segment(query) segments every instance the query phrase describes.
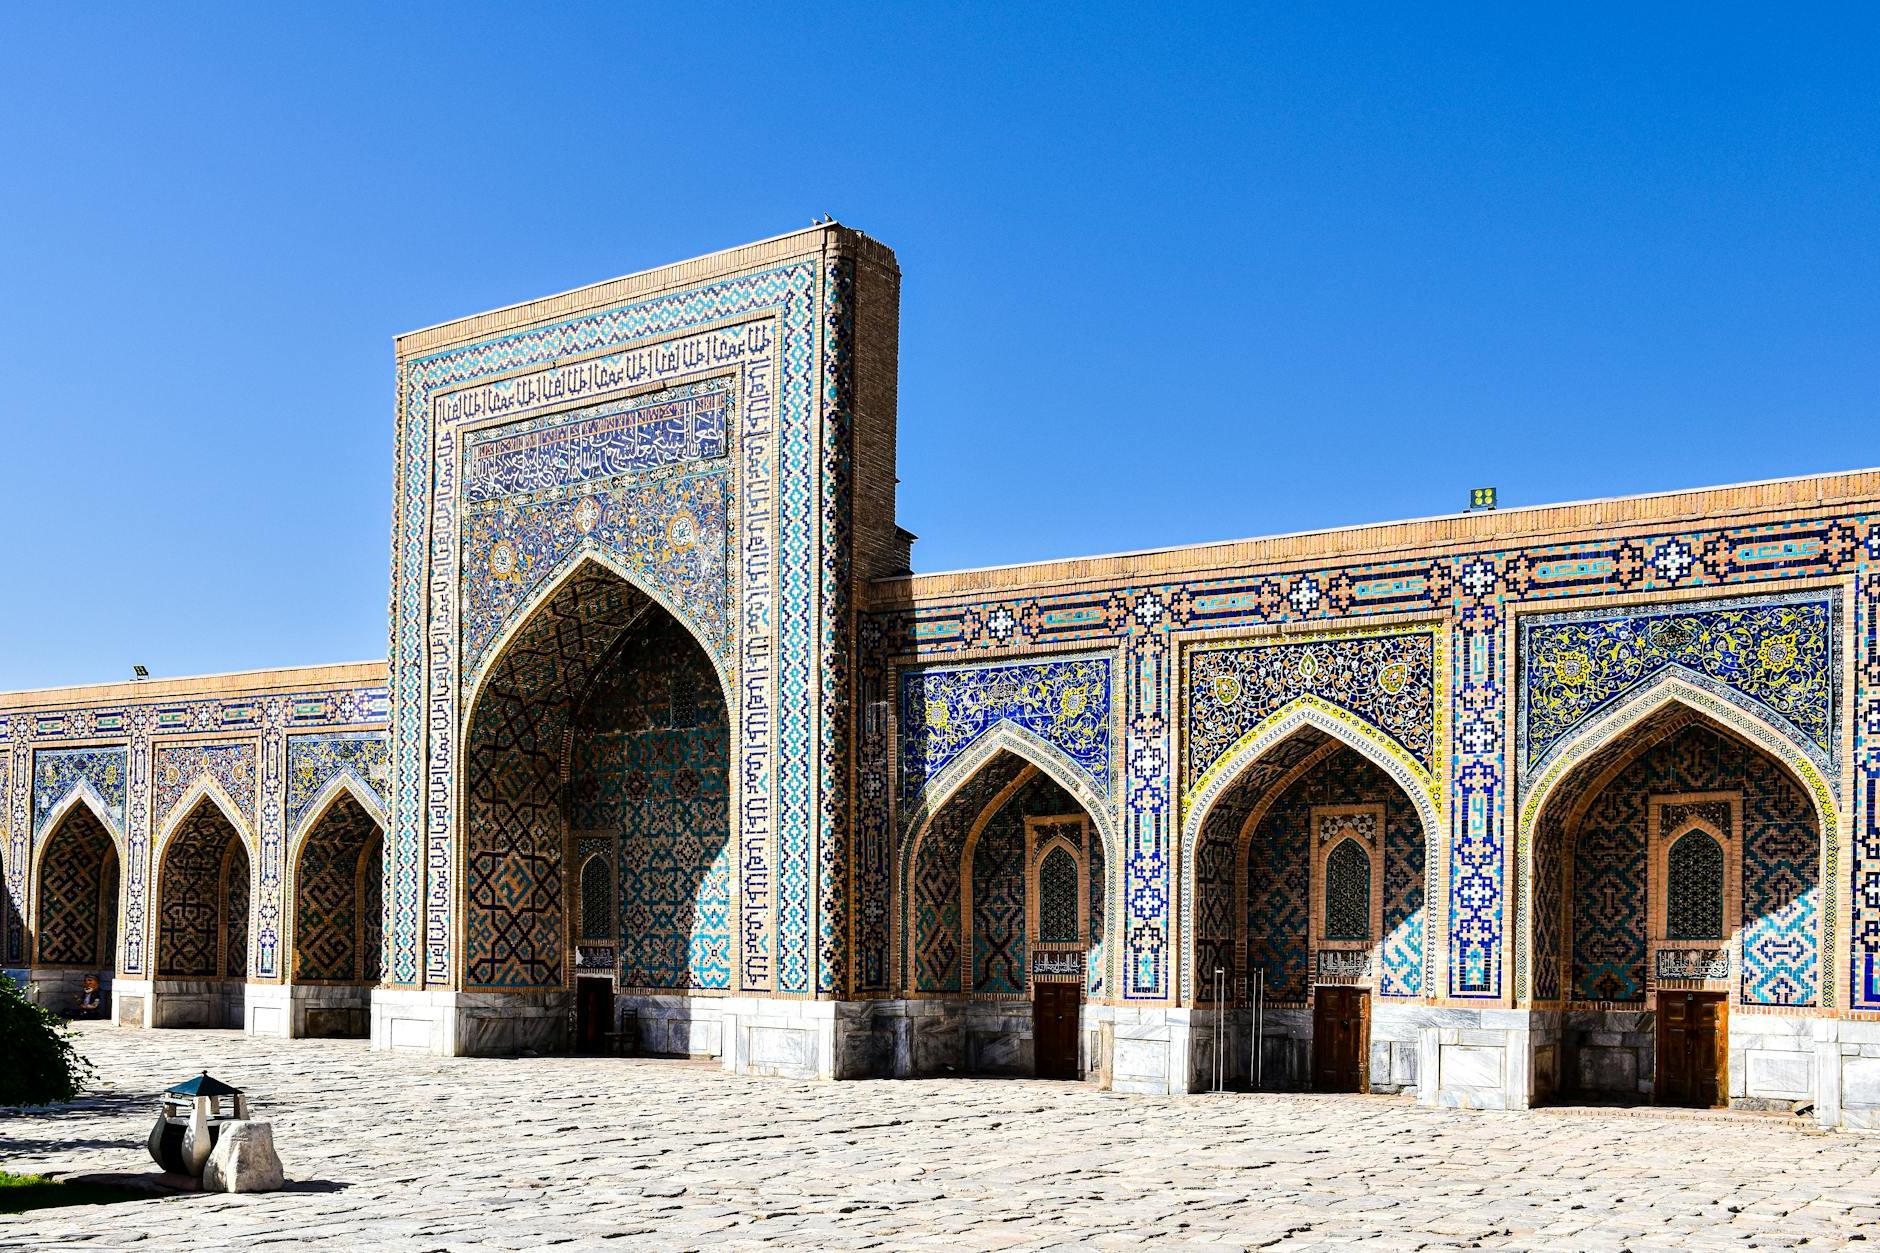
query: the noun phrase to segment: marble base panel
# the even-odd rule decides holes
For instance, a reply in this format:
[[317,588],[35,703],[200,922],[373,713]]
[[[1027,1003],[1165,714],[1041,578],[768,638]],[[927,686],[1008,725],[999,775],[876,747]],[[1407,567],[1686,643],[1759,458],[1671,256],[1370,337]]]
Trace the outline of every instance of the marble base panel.
[[[1423,1007],[1415,1012],[1420,1015],[1417,1095],[1420,1103],[1457,1108],[1492,1109],[1527,1109],[1534,1103],[1537,1080],[1546,1085],[1554,1082],[1559,1027],[1557,1017],[1520,1010]],[[1537,1036],[1541,1047],[1537,1057]]]
[[872,1078],[887,1073],[892,1063],[892,1041],[876,1020],[876,1003],[739,996],[691,996],[675,995],[625,995],[615,998],[619,1026],[626,1031],[630,1022],[635,1051],[646,1055],[717,1057],[725,1070],[741,1074],[805,1079]]
[[[615,1001],[616,1027],[629,1031],[634,1051],[643,1055],[718,1058],[727,1070],[743,1074],[829,1079],[879,1073],[889,1065],[890,1052],[876,1039],[870,1003],[672,994],[619,996]],[[566,1052],[572,1043],[572,994],[564,991],[509,993],[424,991],[378,988],[370,994],[371,1048],[448,1055],[504,1056]]]
[[145,1024],[157,1028],[247,1029],[246,999],[248,987],[264,987],[268,985],[248,985],[239,980],[156,978],[149,982],[150,994],[145,1009]]
[[[1733,1108],[1792,1114],[1811,1105],[1818,1107],[1819,1072],[1835,1068],[1832,1062],[1824,1067],[1817,1046],[1817,1027],[1832,1028],[1838,1054],[1842,1029],[1877,1026],[1870,1023],[1838,1022],[1785,1014],[1755,1014],[1731,1012],[1728,1023],[1729,1102]],[[1875,1057],[1880,1059],[1880,1034],[1875,1034]]]
[[1557,1043],[1559,1060],[1558,1083],[1552,1091],[1543,1088],[1534,1094],[1537,1101],[1556,1094],[1566,1099],[1649,1099],[1654,1088],[1655,1062],[1655,1015],[1646,1011],[1578,1011],[1560,1013]]
[[271,985],[251,984],[247,986],[245,1027],[250,1034],[279,1038],[365,1038],[370,1032],[370,987],[359,985]]
[[567,1052],[570,1037],[572,994],[563,990],[509,993],[439,991],[375,988],[370,992],[370,1038],[372,1050],[417,1052],[443,1056],[510,1056]]
[[142,1028],[150,1026],[150,1009],[152,998],[152,985],[150,980],[117,977],[112,984],[110,1007],[111,1020],[117,1027]]

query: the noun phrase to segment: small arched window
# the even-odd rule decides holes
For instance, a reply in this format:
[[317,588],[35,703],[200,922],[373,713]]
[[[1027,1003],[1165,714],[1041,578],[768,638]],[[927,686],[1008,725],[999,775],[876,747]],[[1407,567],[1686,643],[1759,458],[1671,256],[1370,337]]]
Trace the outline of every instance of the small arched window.
[[1726,857],[1721,844],[1707,832],[1695,828],[1677,839],[1667,856],[1667,938],[1682,940],[1723,940],[1725,931],[1724,906]]
[[1324,939],[1338,941],[1370,941],[1371,893],[1371,858],[1355,838],[1345,838],[1327,856],[1325,867]]
[[606,858],[598,853],[589,857],[582,867],[580,886],[581,914],[581,939],[606,941],[613,939],[612,875]]
[[1082,941],[1078,912],[1078,869],[1075,857],[1066,848],[1059,846],[1047,853],[1039,867],[1039,939],[1046,943],[1078,943]]

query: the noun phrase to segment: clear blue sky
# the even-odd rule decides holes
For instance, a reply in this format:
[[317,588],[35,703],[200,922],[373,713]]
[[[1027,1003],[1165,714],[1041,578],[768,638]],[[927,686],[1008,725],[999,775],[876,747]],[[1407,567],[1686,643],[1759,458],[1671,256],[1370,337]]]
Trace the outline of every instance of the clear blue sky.
[[1450,511],[1484,483],[1511,505],[1850,468],[1880,459],[1880,21],[1872,10],[1560,5],[1553,17],[1416,6],[930,6],[874,5],[9,6],[0,39],[0,689],[125,677],[137,661],[165,675],[384,655],[395,332],[797,228],[826,211],[894,246],[904,267],[900,506],[921,570],[1100,552]]

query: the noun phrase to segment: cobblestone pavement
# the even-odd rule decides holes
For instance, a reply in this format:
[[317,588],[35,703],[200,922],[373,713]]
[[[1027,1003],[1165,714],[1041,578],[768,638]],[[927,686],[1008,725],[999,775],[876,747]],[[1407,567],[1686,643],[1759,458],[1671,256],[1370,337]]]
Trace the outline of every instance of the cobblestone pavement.
[[1427,1110],[1399,1098],[1285,1095],[1128,1098],[1073,1084],[961,1079],[813,1084],[728,1076],[711,1064],[630,1059],[432,1059],[368,1054],[363,1042],[262,1041],[227,1032],[130,1031],[88,1025],[80,1043],[98,1066],[103,1093],[71,1110],[0,1115],[0,1164],[13,1171],[149,1171],[143,1146],[158,1089],[206,1067],[249,1091],[258,1117],[272,1119],[292,1190],[271,1195],[182,1197],[0,1217],[0,1248],[251,1248],[307,1242],[337,1248],[858,1248],[1101,1249],[1194,1242],[1263,1249],[1562,1249],[1836,1248],[1874,1236],[1880,1217],[1880,1139],[1816,1133],[1788,1118],[1598,1110],[1497,1114]]

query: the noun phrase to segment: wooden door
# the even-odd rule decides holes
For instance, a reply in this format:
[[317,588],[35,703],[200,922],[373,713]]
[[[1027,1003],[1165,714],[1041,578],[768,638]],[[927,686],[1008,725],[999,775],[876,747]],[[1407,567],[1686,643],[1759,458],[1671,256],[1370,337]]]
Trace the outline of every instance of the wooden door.
[[1728,1103],[1727,998],[1722,992],[1659,992],[1657,996],[1657,1055],[1654,1091],[1659,1104],[1715,1109]]
[[1360,988],[1336,986],[1318,986],[1315,991],[1313,1050],[1313,1088],[1325,1092],[1358,1092],[1364,1089],[1366,1052],[1368,1048],[1368,992]]
[[1078,1033],[1083,989],[1080,982],[1034,982],[1033,1033],[1035,1072],[1039,1078],[1074,1079],[1079,1078],[1079,1050]]
[[576,1028],[575,1051],[584,1054],[599,1054],[606,1051],[606,1036],[612,1030],[613,1006],[613,985],[610,979],[583,977],[576,980]]

